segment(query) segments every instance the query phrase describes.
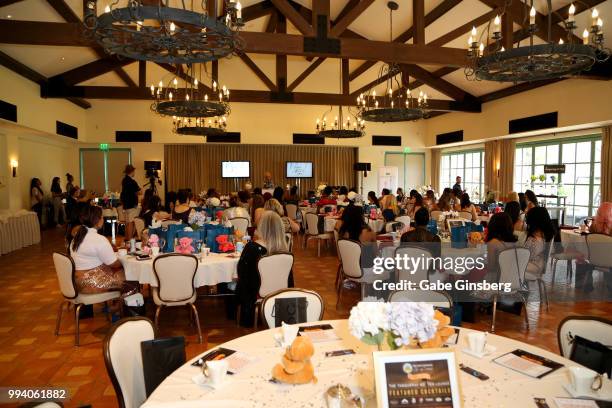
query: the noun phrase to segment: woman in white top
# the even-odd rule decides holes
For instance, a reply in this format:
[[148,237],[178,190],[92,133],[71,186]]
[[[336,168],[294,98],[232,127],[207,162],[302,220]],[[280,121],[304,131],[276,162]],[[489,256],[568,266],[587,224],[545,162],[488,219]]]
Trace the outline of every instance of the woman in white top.
[[264,206],[264,210],[276,212],[281,218],[281,219],[285,233],[289,233],[293,232],[296,233],[300,231],[300,226],[296,222],[292,220],[288,217],[284,215],[284,211],[283,207],[278,200],[272,198],[265,202]]
[[75,282],[79,293],[89,294],[120,290],[124,296],[137,292],[137,286],[126,283],[123,268],[107,238],[97,233],[103,224],[102,208],[97,206],[90,206],[81,217],[82,224],[78,229],[70,246],[70,254],[75,264]]

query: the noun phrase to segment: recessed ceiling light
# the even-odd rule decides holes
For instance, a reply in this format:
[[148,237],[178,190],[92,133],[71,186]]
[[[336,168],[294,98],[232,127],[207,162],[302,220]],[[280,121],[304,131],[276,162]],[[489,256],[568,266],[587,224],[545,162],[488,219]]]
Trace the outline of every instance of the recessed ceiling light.
[[62,61],[62,63],[65,59],[66,58],[62,56],[61,58],[60,56],[60,61]]

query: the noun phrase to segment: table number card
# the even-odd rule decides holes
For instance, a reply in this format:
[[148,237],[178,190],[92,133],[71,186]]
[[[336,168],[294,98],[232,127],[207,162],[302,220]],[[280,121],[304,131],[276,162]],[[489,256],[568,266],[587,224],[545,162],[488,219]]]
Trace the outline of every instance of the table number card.
[[447,408],[461,408],[461,399],[455,351],[447,349],[402,350],[383,352],[374,352],[374,364],[377,400],[377,407],[383,408],[408,406],[414,408],[424,407]]

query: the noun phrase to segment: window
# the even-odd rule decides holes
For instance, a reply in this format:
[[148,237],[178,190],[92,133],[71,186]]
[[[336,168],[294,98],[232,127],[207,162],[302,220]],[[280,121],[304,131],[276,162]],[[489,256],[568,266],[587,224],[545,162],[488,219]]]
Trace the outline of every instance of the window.
[[124,169],[126,165],[131,163],[131,149],[113,149],[103,150],[91,148],[84,148],[80,150],[80,184],[82,188],[101,194],[109,191],[114,192],[120,192]]
[[[600,202],[601,156],[601,138],[597,136],[547,141],[542,143],[522,144],[517,146],[515,158],[514,185],[515,191],[533,190],[537,194],[566,196],[565,209],[565,223],[573,225],[594,214]],[[544,174],[544,164],[565,164],[565,174]],[[547,201],[547,205],[559,206],[563,204],[562,200]]]
[[455,180],[457,176],[462,176],[462,187],[470,196],[471,201],[475,202],[479,202],[483,201],[484,187],[484,150],[472,150],[468,151],[443,153],[441,157],[441,169],[440,188],[451,187],[455,184]]

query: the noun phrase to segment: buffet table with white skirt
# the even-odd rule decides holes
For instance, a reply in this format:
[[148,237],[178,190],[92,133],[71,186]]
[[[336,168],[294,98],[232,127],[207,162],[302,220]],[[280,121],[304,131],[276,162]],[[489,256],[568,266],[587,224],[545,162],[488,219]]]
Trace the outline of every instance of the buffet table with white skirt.
[[6,254],[15,250],[35,244],[39,243],[41,239],[40,228],[36,213],[28,210],[0,210],[0,255]]

